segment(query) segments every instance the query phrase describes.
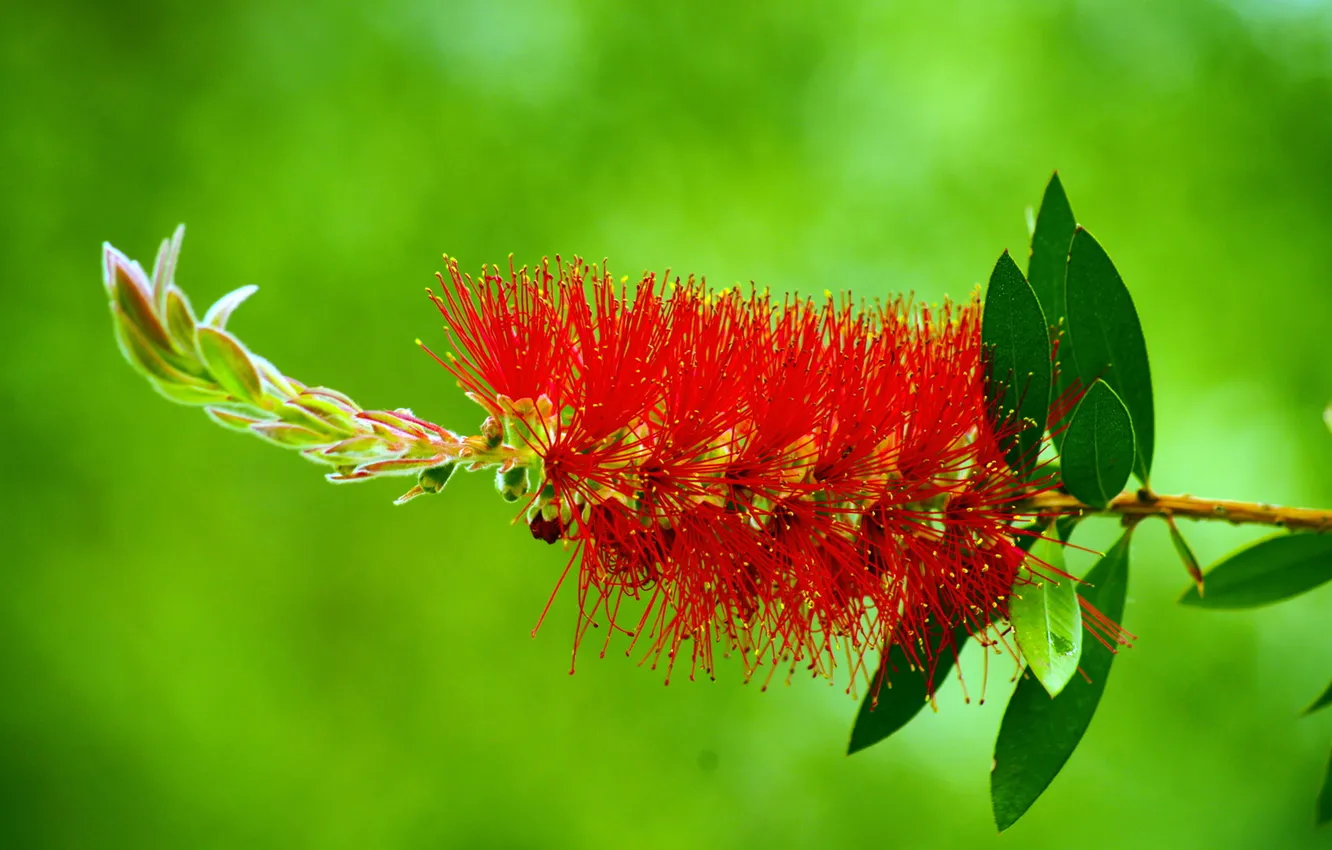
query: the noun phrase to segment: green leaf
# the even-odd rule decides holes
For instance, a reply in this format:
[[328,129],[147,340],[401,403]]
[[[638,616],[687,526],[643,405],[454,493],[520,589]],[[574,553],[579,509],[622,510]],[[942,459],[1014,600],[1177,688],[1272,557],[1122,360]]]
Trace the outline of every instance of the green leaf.
[[150,378],[150,382],[156,391],[173,402],[189,405],[206,405],[224,403],[227,399],[226,394],[215,388],[201,387],[191,384],[168,382]]
[[248,417],[230,410],[217,407],[207,407],[204,412],[216,423],[230,429],[250,433],[250,426],[264,420]]
[[251,284],[243,286],[224,295],[207,310],[201,324],[221,330],[225,329],[225,325],[234,311],[259,288],[255,285]]
[[[301,426],[317,432],[332,434],[339,431],[329,427],[329,424],[298,404],[290,402],[285,402],[271,411],[282,421]],[[378,445],[380,440],[373,438]]]
[[1320,825],[1332,822],[1332,758],[1330,758],[1324,783],[1318,799],[1316,823]]
[[1071,514],[1061,516],[1056,519],[1055,526],[1057,535],[1060,541],[1067,543],[1081,518],[1081,515]]
[[892,644],[882,661],[873,681],[883,683],[876,696],[872,691],[863,700],[853,727],[848,748],[848,755],[867,748],[887,738],[902,728],[920,712],[938,684],[948,675],[968,635],[964,628],[954,633],[950,647],[946,632],[937,626],[930,631],[928,638],[932,643],[932,654],[938,659],[930,681],[928,671],[916,666],[900,643]]
[[325,446],[320,453],[321,457],[327,458],[330,463],[336,462],[356,464],[383,457],[386,443],[377,435],[364,435],[344,439]]
[[180,351],[188,355],[196,352],[195,333],[197,323],[188,299],[183,292],[173,287],[167,290],[165,297],[165,312],[169,334]]
[[1036,522],[1025,526],[1014,535],[1015,543],[1023,552],[1030,552],[1034,544],[1041,539],[1048,526],[1047,522]]
[[344,431],[349,434],[354,432],[351,418],[347,411],[333,402],[318,396],[307,394],[301,394],[293,401],[284,404],[294,405],[306,411],[324,423],[325,428],[336,428]]
[[1135,436],[1129,412],[1120,398],[1103,380],[1097,379],[1078,404],[1065,434],[1061,457],[1062,481],[1068,492],[1087,505],[1102,508],[1121,492],[1133,469],[1135,454]]
[[1216,564],[1205,575],[1204,593],[1200,594],[1196,586],[1188,589],[1179,600],[1183,604],[1219,610],[1245,609],[1275,603],[1308,591],[1332,579],[1332,535],[1306,534],[1283,534],[1266,539],[1239,551]]
[[[1009,601],[1009,616],[1019,648],[1031,671],[1053,697],[1059,694],[1076,672],[1082,647],[1082,621],[1075,580],[1069,577],[1045,576],[1024,567],[1020,572]],[[1035,543],[1028,557],[1038,570],[1049,572],[1062,571],[1064,566],[1063,545],[1056,540],[1042,538]]]
[[256,423],[250,427],[251,431],[276,444],[286,447],[304,448],[322,445],[328,442],[327,437],[300,426],[282,422],[264,421]]
[[173,281],[185,229],[183,224],[179,224],[169,240],[163,240],[153,266],[151,285],[157,312],[161,315],[167,315],[167,297]]
[[196,330],[199,350],[213,377],[236,399],[257,405],[263,393],[259,375],[244,346],[227,332],[202,325]]
[[122,353],[128,362],[143,374],[156,382],[206,389],[207,385],[195,377],[178,369],[164,358],[161,350],[155,347],[143,334],[141,330],[127,314],[116,304],[112,304],[111,309],[117,340]]
[[1317,700],[1304,711],[1305,715],[1310,714],[1320,709],[1332,704],[1332,683],[1328,687],[1325,691]]
[[299,396],[301,391],[298,387],[298,383],[283,375],[269,360],[249,351],[250,359],[263,380],[267,381],[275,394],[289,400],[293,400]]
[[140,284],[147,285],[146,281],[132,274],[127,266],[117,264],[115,268],[115,285],[114,292],[115,302],[131,323],[136,327],[152,347],[162,353],[172,351],[172,342],[153,308],[150,292],[146,292]]
[[[1081,660],[1082,676],[1075,677],[1057,698],[1050,699],[1039,683],[1029,677],[1021,679],[1005,713],[996,744],[991,782],[992,806],[996,823],[1001,831],[1013,825],[1045,791],[1068,760],[1088,728],[1106,686],[1115,653],[1097,640],[1086,643]],[[1125,534],[1092,569],[1079,593],[1112,622],[1122,621],[1126,597],[1129,556],[1129,534]]]
[[1137,458],[1133,469],[1145,483],[1149,477],[1154,445],[1154,412],[1149,363],[1141,326],[1129,292],[1107,254],[1086,229],[1078,228],[1075,232],[1070,251],[1066,282],[1067,335],[1060,351],[1061,387],[1076,379],[1085,388],[1101,378],[1114,390],[1130,413],[1136,440]]
[[1203,592],[1204,578],[1201,567],[1192,549],[1179,530],[1173,516],[1167,513],[1164,517],[1167,524],[1173,544],[1187,571],[1199,589],[1199,593]]
[[1052,374],[1052,355],[1046,320],[1034,292],[1006,251],[998,261],[992,273],[985,299],[982,320],[982,340],[988,356],[987,397],[995,409],[997,427],[1013,427],[1026,423],[1013,439],[1006,452],[1007,463],[1018,473],[1028,474],[1035,465],[1048,414]]
[[1028,273],[1028,279],[1038,299],[1049,327],[1052,340],[1057,335],[1060,324],[1065,315],[1065,277],[1070,247],[1076,226],[1075,217],[1056,171],[1047,185],[1032,236]]

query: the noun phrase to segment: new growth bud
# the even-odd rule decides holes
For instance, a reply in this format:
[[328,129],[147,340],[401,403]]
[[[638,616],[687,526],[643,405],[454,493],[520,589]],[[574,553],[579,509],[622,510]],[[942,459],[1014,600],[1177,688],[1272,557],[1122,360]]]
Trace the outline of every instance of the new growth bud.
[[[249,432],[275,444],[300,450],[307,459],[334,468],[327,478],[336,482],[361,480],[384,475],[416,474],[452,463],[462,455],[464,444],[458,435],[415,417],[410,410],[366,411],[344,394],[323,387],[310,387],[281,373],[272,363],[248,350],[225,326],[239,305],[257,290],[252,286],[244,286],[222,297],[199,319],[174,278],[184,227],[161,247],[151,277],[137,264],[108,244],[103,251],[104,280],[122,352],[161,394],[179,403],[203,407],[211,419],[229,428]],[[427,491],[416,488],[405,499]]]

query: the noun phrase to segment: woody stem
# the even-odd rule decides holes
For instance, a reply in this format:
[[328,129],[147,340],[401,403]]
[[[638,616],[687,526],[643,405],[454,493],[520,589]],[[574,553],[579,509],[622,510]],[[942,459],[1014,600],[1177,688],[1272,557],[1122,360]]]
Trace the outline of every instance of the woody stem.
[[1205,498],[1188,495],[1158,495],[1144,488],[1135,491],[1127,491],[1114,498],[1104,509],[1088,506],[1069,494],[1055,491],[1039,493],[1022,501],[1023,508],[1044,516],[1102,514],[1117,515],[1130,522],[1153,516],[1225,521],[1234,524],[1255,524],[1321,532],[1332,527],[1332,510],[1283,507],[1261,503]]

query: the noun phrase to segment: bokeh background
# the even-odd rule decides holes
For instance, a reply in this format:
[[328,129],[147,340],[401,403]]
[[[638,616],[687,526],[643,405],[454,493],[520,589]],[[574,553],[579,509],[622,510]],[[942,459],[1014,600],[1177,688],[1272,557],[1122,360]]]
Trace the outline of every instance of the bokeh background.
[[[445,250],[466,264],[581,253],[627,273],[666,267],[773,287],[966,296],[1005,248],[1024,253],[1024,211],[1058,167],[1080,217],[1113,254],[1140,305],[1158,394],[1158,490],[1332,506],[1332,438],[1319,417],[1332,392],[1332,13],[1316,2],[740,3],[481,0],[304,5],[286,2],[122,3],[19,0],[0,25],[0,416],[4,437],[0,600],[0,846],[18,848],[816,847],[1229,848],[1330,846],[1311,816],[1332,741],[1332,715],[1297,718],[1332,672],[1332,588],[1252,614],[1210,614],[1173,605],[1187,580],[1161,526],[1136,534],[1127,625],[1142,638],[1117,664],[1098,717],[1063,775],[1023,821],[997,839],[987,803],[991,749],[1008,688],[1001,667],[984,706],[964,705],[956,683],[902,736],[851,759],[842,754],[856,705],[843,687],[804,679],[762,693],[724,665],[718,682],[672,682],[620,655],[585,654],[569,676],[573,599],[562,594],[535,640],[529,634],[565,561],[560,550],[533,542],[482,476],[456,478],[444,495],[395,509],[393,483],[329,487],[311,465],[159,399],[117,355],[98,276],[104,238],[146,262],[178,221],[189,223],[179,280],[199,305],[244,282],[264,286],[231,327],[292,376],[342,389],[368,406],[405,406],[455,429],[474,428],[481,416],[411,340],[443,340],[423,290]],[[1257,536],[1247,529],[1188,528],[1204,562]],[[1116,530],[1105,520],[1078,532],[1086,546],[1107,546]],[[973,697],[980,688],[979,659],[964,658]]]

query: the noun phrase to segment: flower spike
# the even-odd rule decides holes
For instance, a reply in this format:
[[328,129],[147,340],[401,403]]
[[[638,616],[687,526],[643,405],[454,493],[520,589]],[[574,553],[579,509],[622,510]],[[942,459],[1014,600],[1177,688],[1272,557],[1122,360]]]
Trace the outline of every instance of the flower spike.
[[929,671],[957,646],[928,638],[940,631],[994,645],[1014,587],[1024,582],[1026,501],[1053,490],[1053,476],[1020,479],[1004,461],[1005,434],[986,401],[978,298],[936,308],[914,307],[904,300],[857,305],[847,295],[776,299],[765,289],[709,291],[704,281],[645,275],[632,285],[578,259],[466,276],[451,258],[432,298],[454,349],[434,357],[486,413],[479,435],[464,437],[403,410],[365,410],[342,393],[297,382],[248,349],[226,326],[253,286],[225,295],[199,319],[173,278],[183,230],[161,249],[152,277],[110,245],[104,251],[105,280],[122,352],[160,392],[175,401],[202,407],[215,422],[299,451],[340,483],[411,473],[418,481],[397,503],[440,491],[457,468],[494,468],[498,492],[523,510],[533,538],[571,548],[581,611],[574,648],[599,621],[668,672],[686,656],[691,673],[713,673],[716,652],[737,654],[747,674],[768,681],[782,668],[829,676],[842,663],[863,676],[864,654],[897,644],[913,665]]

